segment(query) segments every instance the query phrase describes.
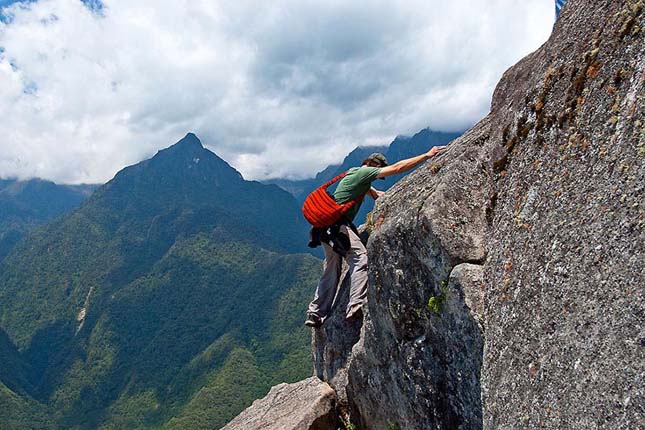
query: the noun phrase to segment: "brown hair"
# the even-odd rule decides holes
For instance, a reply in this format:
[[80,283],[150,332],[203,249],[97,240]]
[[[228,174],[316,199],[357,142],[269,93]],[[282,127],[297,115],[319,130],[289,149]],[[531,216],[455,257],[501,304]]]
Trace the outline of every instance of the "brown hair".
[[367,157],[369,158],[364,159],[362,162],[361,166],[367,165],[368,163],[372,162],[379,165],[379,167],[385,167],[381,161],[373,158]]

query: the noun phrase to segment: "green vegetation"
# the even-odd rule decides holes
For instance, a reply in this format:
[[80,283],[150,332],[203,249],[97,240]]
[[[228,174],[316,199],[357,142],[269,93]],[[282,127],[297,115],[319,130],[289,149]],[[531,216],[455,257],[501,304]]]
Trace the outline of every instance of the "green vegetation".
[[401,429],[400,428],[400,426],[396,422],[389,420],[388,419],[387,426],[388,424],[388,429],[395,430]]
[[444,304],[447,299],[449,291],[448,290],[446,281],[442,281],[440,291],[438,295],[430,297],[427,304],[428,309],[435,314],[439,314],[442,312]]
[[4,258],[17,243],[32,230],[38,226],[78,206],[93,190],[96,186],[86,185],[57,185],[52,182],[36,179],[24,181],[0,179],[0,261]]
[[300,380],[311,375],[310,333],[301,323],[320,270],[320,261],[310,255],[291,253],[305,246],[306,234],[296,218],[298,208],[294,198],[276,187],[244,181],[231,167],[192,141],[181,143],[138,165],[126,168],[76,210],[31,233],[0,264],[0,328],[0,353],[1,369],[0,420],[1,429],[145,430],[219,428],[276,383]]
[[5,429],[22,429],[45,430],[54,430],[47,418],[47,412],[46,408],[27,396],[17,394],[11,390],[0,381],[0,428]]

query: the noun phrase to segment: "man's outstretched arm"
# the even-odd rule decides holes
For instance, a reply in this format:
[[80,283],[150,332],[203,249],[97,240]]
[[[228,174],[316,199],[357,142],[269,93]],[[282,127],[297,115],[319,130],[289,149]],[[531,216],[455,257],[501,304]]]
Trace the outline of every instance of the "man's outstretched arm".
[[402,160],[399,161],[389,166],[383,167],[377,177],[381,178],[406,172],[412,169],[427,160],[435,156],[447,147],[445,146],[435,146],[425,153],[418,156]]

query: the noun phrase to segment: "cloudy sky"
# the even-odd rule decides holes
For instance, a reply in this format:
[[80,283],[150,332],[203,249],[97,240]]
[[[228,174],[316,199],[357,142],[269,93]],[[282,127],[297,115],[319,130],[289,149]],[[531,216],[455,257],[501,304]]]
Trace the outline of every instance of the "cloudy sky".
[[387,145],[397,134],[410,135],[426,127],[447,132],[467,129],[488,112],[493,88],[506,69],[547,40],[554,20],[553,0],[276,0],[272,1],[222,0],[42,0],[26,2],[0,0],[0,177],[40,177],[68,183],[108,181],[119,169],[148,157],[192,131],[210,148],[252,180],[274,177],[303,178],[341,159],[357,145]]

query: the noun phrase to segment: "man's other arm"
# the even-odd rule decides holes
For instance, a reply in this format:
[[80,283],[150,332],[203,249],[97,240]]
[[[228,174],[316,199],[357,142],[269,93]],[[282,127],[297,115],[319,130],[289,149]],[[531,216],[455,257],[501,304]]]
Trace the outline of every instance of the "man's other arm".
[[381,196],[383,193],[384,195],[384,191],[382,191],[378,190],[373,187],[371,187],[368,193],[369,193],[370,196],[375,200]]

